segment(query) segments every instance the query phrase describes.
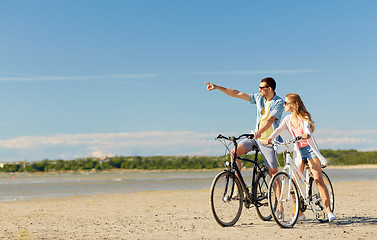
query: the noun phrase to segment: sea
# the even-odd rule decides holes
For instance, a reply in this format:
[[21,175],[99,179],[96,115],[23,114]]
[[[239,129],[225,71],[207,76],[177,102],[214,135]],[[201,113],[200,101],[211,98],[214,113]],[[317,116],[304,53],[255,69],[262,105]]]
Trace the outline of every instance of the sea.
[[[40,174],[22,173],[14,174],[4,173],[0,174],[0,201],[16,201],[43,198],[66,196],[87,195],[121,193],[131,193],[141,191],[176,190],[186,190],[209,189],[213,179],[221,170],[189,171],[119,171],[97,172],[63,173],[46,173]],[[370,181],[377,180],[377,168],[326,168],[325,171],[329,176],[332,182],[353,181]],[[251,182],[252,170],[243,170],[243,175],[246,182]]]

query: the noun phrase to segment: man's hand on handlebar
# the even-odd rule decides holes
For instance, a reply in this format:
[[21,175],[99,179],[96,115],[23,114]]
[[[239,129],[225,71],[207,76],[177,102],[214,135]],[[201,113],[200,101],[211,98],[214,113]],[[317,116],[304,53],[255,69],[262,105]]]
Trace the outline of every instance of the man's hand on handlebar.
[[255,131],[257,132],[254,132],[254,139],[257,139],[261,137],[261,133],[259,131]]
[[269,145],[272,139],[270,138],[266,139],[268,140],[264,140],[261,142],[265,145]]

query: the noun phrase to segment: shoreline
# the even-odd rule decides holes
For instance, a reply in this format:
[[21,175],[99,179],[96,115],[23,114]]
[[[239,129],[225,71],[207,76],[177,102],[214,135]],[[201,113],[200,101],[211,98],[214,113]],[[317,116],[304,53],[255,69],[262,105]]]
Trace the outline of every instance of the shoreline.
[[[209,187],[198,189],[168,189],[146,190],[140,190],[132,192],[116,193],[103,193],[77,194],[54,196],[32,197],[33,198],[18,199],[6,201],[2,201],[5,202],[30,201],[48,200],[61,199],[77,198],[94,197],[106,197],[114,195],[114,196],[119,195],[127,195],[147,193],[160,192],[178,192],[183,191],[181,192],[190,191],[209,191],[211,186],[207,186]],[[344,181],[332,183],[333,185],[338,183],[343,184],[368,184],[375,183],[377,187],[377,180],[362,180],[358,181],[350,180],[348,181]]]
[[326,167],[326,168],[331,169],[377,169],[377,164],[360,164],[358,165],[347,165],[331,166],[331,165]]
[[[82,172],[68,173],[34,173],[4,174],[0,175],[0,190],[1,188],[0,202],[26,201],[36,199],[47,199],[53,197],[96,196],[102,194],[144,192],[170,190],[196,190],[204,188],[209,188],[215,176],[225,168],[219,169],[192,170],[144,171],[135,170],[127,171],[118,170],[95,173]],[[326,168],[325,170],[329,175],[333,183],[338,182],[360,182],[367,181],[371,182],[377,180],[377,169],[370,168],[370,166],[357,167],[359,168]],[[248,177],[252,176],[252,169],[244,169],[244,177]]]
[[[45,174],[47,175],[52,174],[50,175],[59,174],[95,174],[99,173],[126,172],[124,173],[131,172],[201,172],[222,170],[225,168],[215,168],[213,169],[155,169],[151,170],[137,169],[112,169],[96,171],[91,170],[79,171],[70,171],[48,172],[0,172],[0,176],[3,175],[41,175]],[[326,167],[326,169],[377,169],[377,164],[361,164],[357,165],[339,165],[335,166],[331,165]],[[243,168],[243,170],[250,170],[253,168]]]
[[[3,200],[0,200],[0,207],[2,203],[8,203],[41,201],[68,200],[72,198],[84,198],[88,197],[88,198],[92,197],[97,198],[95,197],[105,198],[113,196],[122,195],[126,195],[126,196],[134,194],[153,193],[169,192],[202,191],[209,191],[210,187],[209,185],[208,187],[200,189],[168,189],[146,190],[138,190],[131,192],[125,192],[103,193],[84,193],[68,194],[44,196],[23,197],[19,198],[11,198]],[[349,180],[351,181],[332,182],[333,185],[338,183],[345,184],[376,184],[377,187],[377,180],[359,180],[361,181]]]

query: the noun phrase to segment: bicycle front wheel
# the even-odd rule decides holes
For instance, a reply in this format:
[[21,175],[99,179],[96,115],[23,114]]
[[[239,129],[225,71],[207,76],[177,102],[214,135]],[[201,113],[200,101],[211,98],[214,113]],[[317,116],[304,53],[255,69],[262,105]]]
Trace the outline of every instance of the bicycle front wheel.
[[255,205],[257,214],[261,220],[265,221],[269,221],[272,218],[270,209],[268,205],[268,186],[270,182],[271,178],[267,171],[263,171],[265,172],[262,172],[257,175],[255,184],[253,187],[253,195],[255,198]]
[[294,226],[297,221],[299,212],[299,196],[295,182],[289,178],[288,174],[284,172],[279,172],[273,177],[269,186],[269,203],[272,215],[276,223],[282,228],[290,228]]
[[210,191],[210,199],[211,209],[214,217],[217,223],[222,226],[226,227],[232,226],[237,222],[240,217],[242,211],[243,203],[243,190],[239,180],[234,174],[228,171],[223,171],[216,176],[212,183]]

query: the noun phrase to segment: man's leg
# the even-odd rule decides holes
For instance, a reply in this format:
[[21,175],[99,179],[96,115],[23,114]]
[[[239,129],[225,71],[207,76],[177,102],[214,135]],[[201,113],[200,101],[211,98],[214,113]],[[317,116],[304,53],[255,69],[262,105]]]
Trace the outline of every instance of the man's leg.
[[[240,156],[249,152],[254,148],[252,147],[258,145],[254,139],[244,139],[238,144],[237,151],[237,156]],[[243,163],[238,159],[236,159],[237,166],[241,171]],[[233,156],[235,149],[232,149],[231,154],[233,160]]]
[[[240,156],[246,153],[247,151],[245,147],[243,145],[239,144],[237,148],[237,156]],[[238,159],[236,159],[236,163],[238,167],[241,171],[242,168],[242,164],[243,165],[241,161]],[[233,155],[235,151],[234,147],[231,152],[231,157],[233,160]]]
[[269,173],[271,177],[271,178],[278,172],[278,168],[272,168],[268,167]]
[[[263,143],[256,141],[259,149],[264,158],[264,162],[269,171],[269,176],[270,174],[271,178],[278,172],[278,160],[276,150],[271,147],[265,146]],[[281,183],[278,179],[274,185],[273,187],[275,194],[278,200],[280,198],[281,188]],[[283,218],[284,212],[283,206],[281,202],[278,202],[278,208],[280,213],[278,213],[279,217]]]
[[[243,145],[239,144],[238,143],[237,152],[237,156],[243,155],[244,154],[248,151],[246,149]],[[241,171],[242,167],[242,162],[238,159],[236,159],[236,163],[240,171]],[[239,196],[239,191],[237,188],[236,191],[234,195],[233,196],[234,199],[237,199]],[[231,162],[233,159],[233,154],[234,156],[235,149],[233,148],[231,152]],[[238,174],[236,173],[237,178],[239,178]]]
[[267,168],[268,168],[270,176],[273,177],[278,171],[278,160],[276,150],[271,147],[267,146],[260,142],[261,141],[256,140],[257,145],[261,153],[264,158],[264,163]]

